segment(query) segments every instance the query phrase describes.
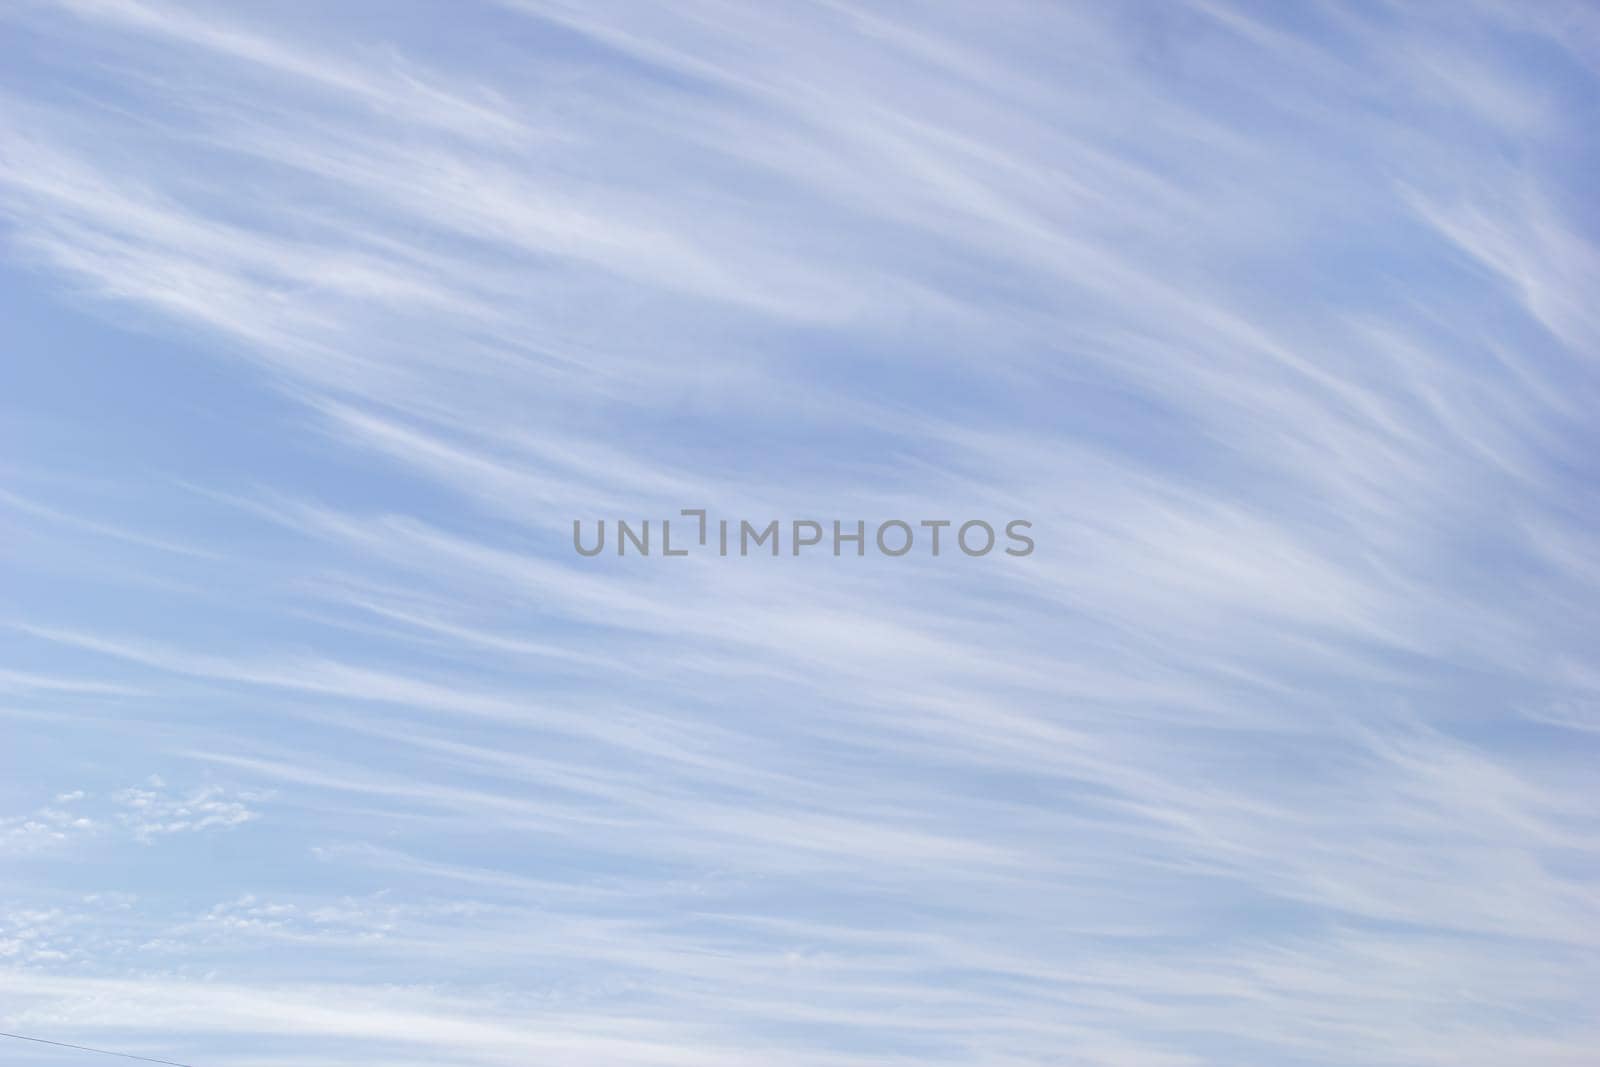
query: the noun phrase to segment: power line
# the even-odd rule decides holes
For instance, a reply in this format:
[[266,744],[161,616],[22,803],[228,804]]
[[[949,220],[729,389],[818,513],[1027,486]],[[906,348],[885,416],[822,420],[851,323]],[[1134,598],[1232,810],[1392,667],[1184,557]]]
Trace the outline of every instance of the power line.
[[0,1032],[0,1037],[117,1057],[173,1067],[192,1067],[190,1065],[128,1053],[102,1049],[18,1034]]

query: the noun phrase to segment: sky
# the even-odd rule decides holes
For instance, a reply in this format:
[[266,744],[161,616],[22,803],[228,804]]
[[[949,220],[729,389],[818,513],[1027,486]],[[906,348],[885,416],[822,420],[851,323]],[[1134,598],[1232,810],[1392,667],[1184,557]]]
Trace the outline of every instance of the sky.
[[[1600,472],[1600,8],[1583,2],[739,3],[16,0],[0,10],[0,1030],[209,1067],[911,1067],[1591,1067],[1600,1044]],[[1032,554],[596,556],[573,552],[572,523],[673,518],[686,508],[736,520],[1032,522]],[[0,1061],[29,1067],[116,1061],[2,1038]]]

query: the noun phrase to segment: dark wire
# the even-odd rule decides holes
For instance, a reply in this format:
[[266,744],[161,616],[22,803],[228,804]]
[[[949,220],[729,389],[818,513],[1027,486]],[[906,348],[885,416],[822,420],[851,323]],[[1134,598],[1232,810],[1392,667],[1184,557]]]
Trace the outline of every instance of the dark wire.
[[118,1057],[150,1063],[166,1065],[166,1067],[190,1067],[190,1065],[127,1053],[95,1048],[58,1041],[12,1033],[0,1032],[0,1038],[7,1038],[76,1050]]

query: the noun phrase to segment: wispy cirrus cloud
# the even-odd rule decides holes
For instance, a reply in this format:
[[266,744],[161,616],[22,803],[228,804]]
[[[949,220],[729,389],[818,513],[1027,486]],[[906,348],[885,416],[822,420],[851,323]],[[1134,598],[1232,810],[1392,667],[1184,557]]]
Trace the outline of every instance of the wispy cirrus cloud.
[[[77,0],[8,10],[0,184],[10,290],[0,536],[9,544],[0,703],[17,771],[0,795],[0,844],[17,860],[0,931],[6,1029],[50,1029],[195,1063],[609,1063],[1582,1064],[1595,1042],[1594,668],[1595,219],[1585,191],[1596,77],[1595,19],[1583,4],[1284,9],[1210,0],[1159,7],[562,4],[246,9],[220,5]],[[570,520],[675,515],[684,506],[753,517],[1030,517],[1040,546],[1030,559],[578,560]]]

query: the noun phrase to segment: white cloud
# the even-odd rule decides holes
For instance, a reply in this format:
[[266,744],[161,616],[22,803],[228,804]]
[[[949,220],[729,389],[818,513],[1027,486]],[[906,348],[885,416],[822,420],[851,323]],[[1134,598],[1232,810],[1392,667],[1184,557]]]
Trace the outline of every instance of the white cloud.
[[[1592,124],[1595,21],[1581,5],[1267,9],[1211,0],[1179,5],[766,5],[519,2],[430,16],[287,7],[270,18],[217,5],[75,0],[0,15],[29,47],[4,77],[0,201],[24,302],[57,308],[62,337],[106,317],[105,386],[149,405],[132,431],[78,395],[13,422],[40,462],[0,497],[20,562],[0,690],[19,751],[67,786],[0,819],[0,850],[23,863],[0,946],[6,1026],[45,1022],[199,1063],[1032,1064],[1582,1065],[1595,1045],[1596,862],[1593,482],[1597,255],[1580,150]],[[758,516],[1027,514],[1041,548],[1019,567],[966,561],[575,561],[565,547],[572,517],[673,515],[680,506]],[[68,358],[25,333],[26,360]],[[117,766],[171,768],[133,787]]]

